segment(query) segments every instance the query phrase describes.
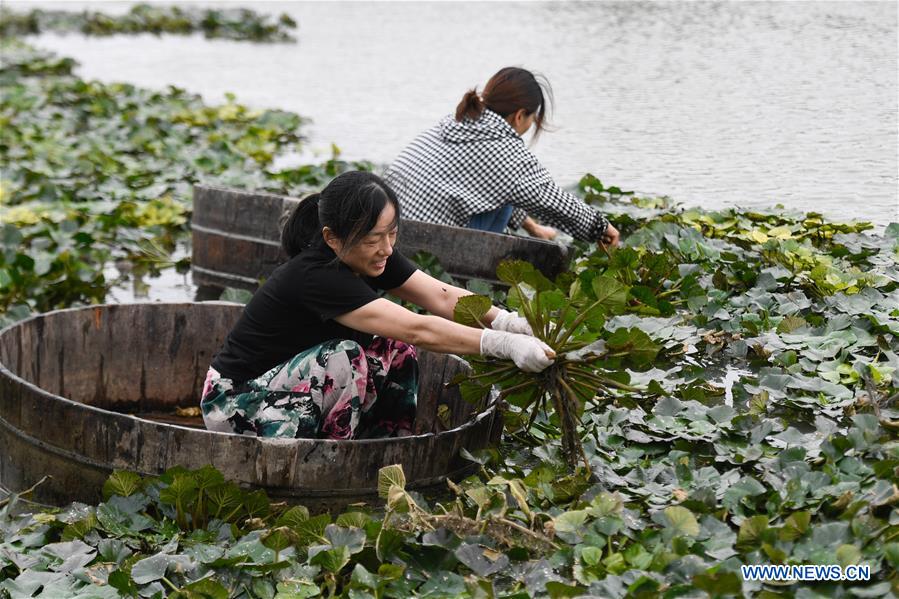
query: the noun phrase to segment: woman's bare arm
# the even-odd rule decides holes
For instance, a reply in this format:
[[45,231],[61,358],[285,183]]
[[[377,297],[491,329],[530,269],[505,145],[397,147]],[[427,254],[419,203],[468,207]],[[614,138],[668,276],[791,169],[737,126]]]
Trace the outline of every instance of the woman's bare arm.
[[[421,307],[433,314],[449,320],[453,319],[454,310],[459,298],[468,295],[473,295],[470,291],[445,283],[417,269],[403,285],[389,291],[392,295]],[[482,321],[488,327],[498,312],[498,308],[492,307],[487,313]]]
[[383,298],[379,298],[357,309],[335,318],[340,324],[358,331],[399,340],[434,352],[465,354],[479,354],[481,350],[480,345],[482,330],[462,325],[442,317],[417,314]]

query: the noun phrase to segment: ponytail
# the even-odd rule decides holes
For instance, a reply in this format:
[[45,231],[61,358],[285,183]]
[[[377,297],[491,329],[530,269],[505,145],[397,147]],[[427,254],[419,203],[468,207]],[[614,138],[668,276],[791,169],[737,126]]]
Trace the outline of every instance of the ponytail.
[[467,92],[457,107],[455,117],[457,122],[466,118],[477,120],[486,108],[505,118],[521,109],[525,110],[527,115],[535,115],[535,138],[548,127],[547,119],[553,100],[552,90],[547,79],[543,76],[518,67],[506,67],[497,72],[487,83],[479,97],[476,88]]
[[292,258],[311,246],[322,237],[321,232],[322,228],[319,217],[319,207],[320,193],[314,193],[302,199],[299,203],[287,217],[282,227],[281,236],[281,246],[287,257]]
[[482,114],[486,106],[478,94],[476,88],[468,91],[463,97],[456,110],[455,117],[456,121],[461,121],[465,119],[477,120]]

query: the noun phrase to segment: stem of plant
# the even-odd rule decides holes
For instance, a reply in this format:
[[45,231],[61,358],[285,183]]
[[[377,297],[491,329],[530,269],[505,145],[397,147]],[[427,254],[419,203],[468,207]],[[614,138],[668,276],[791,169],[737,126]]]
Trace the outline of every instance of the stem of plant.
[[474,380],[482,378],[487,378],[496,376],[510,372],[516,373],[520,372],[514,364],[509,365],[502,366],[492,371],[483,373],[476,375],[471,375],[467,377],[470,380]]
[[550,384],[552,396],[556,412],[560,420],[562,437],[562,450],[566,461],[572,469],[576,468],[579,457],[583,457],[586,461],[577,430],[577,421],[572,411],[573,403],[577,401],[577,397],[570,397],[564,387],[564,380],[565,373],[563,369],[555,368]]
[[533,386],[534,382],[529,380],[522,383],[517,384],[513,386],[502,390],[500,394],[500,398],[504,398],[513,393],[520,390]]
[[570,379],[570,384],[575,385],[579,387],[588,393],[588,399],[592,399],[597,394],[597,389],[587,384],[586,382],[580,381],[572,376]]
[[[13,494],[18,498],[23,498],[28,495],[31,495],[36,489],[39,486],[45,482],[52,477],[48,475],[49,476],[45,476],[31,487],[17,494]],[[2,507],[9,503],[13,496],[12,495],[1,501],[0,502],[0,507]]]
[[621,390],[635,393],[643,391],[642,389],[596,374],[590,374],[580,371],[575,373],[571,373],[573,377],[580,377],[599,385],[611,387]]
[[530,429],[534,423],[540,411],[545,408],[546,398],[546,393],[539,390],[534,391],[539,394],[538,398],[534,402],[530,416],[527,425],[526,430]]
[[545,338],[546,327],[546,323],[543,319],[543,313],[540,301],[539,291],[535,290],[534,301],[534,307],[533,311],[535,330]]
[[[576,440],[576,446],[579,451],[587,473],[588,479],[592,474],[592,470],[582,444],[579,433],[577,431],[578,419],[570,412],[568,412],[574,426],[573,432]],[[568,395],[569,404],[568,408],[575,407],[579,401],[577,395],[564,378],[561,375],[558,380],[562,387]],[[574,414],[578,413],[575,410]]]
[[600,306],[603,300],[597,300],[579,315],[567,329],[560,329],[560,334],[551,345],[556,346],[563,346],[568,340],[574,332],[586,319],[590,314],[592,310]]
[[547,330],[547,334],[545,340],[550,344],[554,343],[557,336],[564,327],[565,320],[572,306],[572,302],[568,301],[562,310],[562,311],[556,320],[556,327],[551,331]]

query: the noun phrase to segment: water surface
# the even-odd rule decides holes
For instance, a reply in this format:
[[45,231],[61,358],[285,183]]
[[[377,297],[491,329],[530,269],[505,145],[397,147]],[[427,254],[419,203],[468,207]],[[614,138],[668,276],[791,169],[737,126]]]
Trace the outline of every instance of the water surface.
[[[555,91],[554,129],[532,147],[561,184],[571,184],[589,170],[609,183],[643,192],[666,194],[687,204],[716,208],[734,206],[764,208],[779,203],[791,209],[820,211],[835,219],[863,218],[878,225],[897,220],[897,4],[892,2],[833,2],[361,3],[253,2],[253,9],[272,14],[287,12],[300,24],[297,45],[266,45],[170,35],[115,36],[108,38],[45,34],[32,39],[35,44],[78,59],[83,77],[162,89],[171,84],[202,94],[208,102],[222,102],[227,91],[251,106],[285,108],[313,118],[304,159],[326,154],[334,141],[348,158],[388,163],[416,134],[453,110],[462,93],[505,65],[520,65],[547,75]],[[112,291],[110,301],[190,298],[195,290],[188,279],[173,272]],[[112,13],[128,10],[128,3],[9,3],[16,8],[94,9]]]
[[[570,184],[588,170],[608,183],[649,193],[662,193],[693,205],[763,207],[779,203],[798,210],[816,210],[838,219],[859,218],[882,223],[897,219],[897,2],[773,2],[413,3],[253,2],[254,10],[275,14],[286,11],[299,22],[297,45],[264,45],[189,37],[144,35],[91,38],[43,34],[33,41],[79,60],[82,76],[108,81],[122,80],[157,89],[173,84],[202,94],[209,102],[221,102],[228,91],[252,106],[285,108],[313,118],[308,152],[326,152],[334,141],[348,157],[388,162],[419,132],[453,109],[465,90],[484,81],[501,66],[520,65],[546,74],[556,92],[555,131],[538,140],[533,149],[561,184]],[[69,10],[85,7],[112,12],[128,9],[125,3],[63,3]]]

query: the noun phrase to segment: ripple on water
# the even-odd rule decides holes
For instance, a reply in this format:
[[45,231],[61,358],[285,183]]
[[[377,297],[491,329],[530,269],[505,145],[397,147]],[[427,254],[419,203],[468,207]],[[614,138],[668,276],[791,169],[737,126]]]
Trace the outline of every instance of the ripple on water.
[[683,202],[715,208],[736,205],[763,207],[779,202],[796,209],[822,211],[832,218],[845,218],[848,205],[853,215],[883,225],[897,216],[897,7],[890,2],[538,3],[310,3],[254,3],[255,10],[291,14],[300,24],[298,46],[256,45],[197,37],[151,36],[96,38],[42,34],[35,43],[77,58],[83,77],[127,81],[159,89],[171,83],[203,94],[209,101],[221,101],[225,92],[235,92],[243,102],[259,107],[282,107],[315,118],[309,131],[312,147],[325,148],[335,141],[348,157],[387,163],[419,132],[453,109],[462,92],[506,64],[519,64],[545,73],[554,85],[556,131],[543,137],[533,149],[561,183],[569,184],[586,171],[625,188],[668,195]]

